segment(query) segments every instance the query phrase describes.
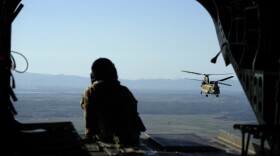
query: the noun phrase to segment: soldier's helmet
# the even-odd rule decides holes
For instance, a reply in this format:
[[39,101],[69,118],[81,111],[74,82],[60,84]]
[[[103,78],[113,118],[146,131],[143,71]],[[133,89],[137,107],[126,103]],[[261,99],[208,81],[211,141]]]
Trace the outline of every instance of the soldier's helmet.
[[91,81],[93,82],[97,80],[115,81],[118,79],[117,71],[114,64],[113,65],[112,61],[106,58],[99,58],[93,62],[91,69]]

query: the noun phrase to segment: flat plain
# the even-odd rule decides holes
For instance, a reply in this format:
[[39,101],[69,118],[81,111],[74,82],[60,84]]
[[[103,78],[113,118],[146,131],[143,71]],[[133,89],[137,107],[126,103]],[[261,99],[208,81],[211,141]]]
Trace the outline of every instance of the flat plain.
[[[138,101],[138,111],[147,129],[147,133],[175,134],[184,133],[191,133],[208,138],[215,137],[220,129],[239,135],[239,131],[233,129],[233,124],[238,123],[255,123],[257,122],[248,100],[242,92],[230,92],[222,94],[218,98],[214,96],[206,97],[197,92],[178,90],[180,91],[140,90],[131,90]],[[84,125],[83,112],[80,106],[80,102],[82,94],[81,92],[30,92],[27,91],[16,93],[19,100],[13,103],[18,113],[15,118],[22,123],[55,122],[64,121],[71,121],[74,125],[77,131],[82,134]]]

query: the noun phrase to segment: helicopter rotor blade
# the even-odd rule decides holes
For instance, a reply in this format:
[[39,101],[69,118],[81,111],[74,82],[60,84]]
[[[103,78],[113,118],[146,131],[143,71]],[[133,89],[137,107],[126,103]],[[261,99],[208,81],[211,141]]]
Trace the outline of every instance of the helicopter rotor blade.
[[224,73],[222,74],[204,74],[207,75],[229,75],[234,73]]
[[205,74],[194,72],[182,70],[182,72],[192,73],[193,74],[199,75],[203,75]]
[[181,71],[184,72],[185,72],[198,75],[203,75],[207,76],[212,75],[227,75],[232,74],[234,73],[230,73],[216,74],[207,74],[194,72],[183,70]]
[[231,85],[226,83],[218,82],[220,84],[228,86],[233,86]]
[[235,76],[230,76],[223,79],[217,81],[224,81],[233,77]]
[[198,81],[202,81],[204,80],[194,79],[187,78],[185,79],[192,80]]

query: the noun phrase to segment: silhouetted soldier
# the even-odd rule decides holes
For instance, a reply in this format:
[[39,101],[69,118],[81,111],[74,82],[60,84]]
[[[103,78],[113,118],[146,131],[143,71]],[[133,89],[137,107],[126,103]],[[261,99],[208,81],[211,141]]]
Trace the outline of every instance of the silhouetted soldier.
[[99,58],[92,64],[91,79],[92,85],[87,88],[84,93],[82,99],[81,106],[84,111],[85,123],[85,134],[87,139],[91,139],[95,138],[103,142],[114,143],[118,143],[123,145],[134,146],[138,146],[139,144],[140,132],[146,130],[139,116],[137,109],[137,101],[127,87],[120,85],[118,78],[117,71],[113,63],[109,59],[105,58]]

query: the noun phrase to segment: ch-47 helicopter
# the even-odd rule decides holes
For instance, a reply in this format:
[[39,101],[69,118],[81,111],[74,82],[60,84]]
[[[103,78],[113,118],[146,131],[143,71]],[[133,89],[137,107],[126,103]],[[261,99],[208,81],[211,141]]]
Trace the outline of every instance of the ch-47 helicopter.
[[[206,74],[194,72],[182,70],[182,72],[185,72],[198,75],[204,75],[204,80],[194,79],[189,79],[191,80],[201,81],[201,94],[204,93],[205,93],[205,94],[207,98],[209,94],[217,95],[215,96],[218,97],[219,97],[220,91],[219,84],[228,86],[232,86],[230,84],[224,83],[220,81],[224,81],[233,77],[234,76],[230,76],[216,81],[210,81],[209,78],[210,75],[228,75],[233,73],[216,74]],[[186,78],[188,79],[190,78]]]

